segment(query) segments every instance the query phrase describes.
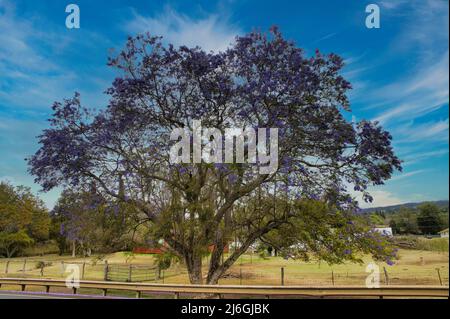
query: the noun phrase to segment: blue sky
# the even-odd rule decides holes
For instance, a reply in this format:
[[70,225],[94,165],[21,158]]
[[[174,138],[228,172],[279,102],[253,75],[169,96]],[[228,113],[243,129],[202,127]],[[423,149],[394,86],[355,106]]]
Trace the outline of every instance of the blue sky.
[[[88,1],[80,0],[64,1],[0,0],[0,179],[30,186],[36,192],[40,189],[28,174],[24,159],[39,148],[35,138],[46,125],[53,101],[72,96],[74,91],[81,91],[83,103],[90,107],[102,108],[107,104],[107,98],[103,93],[115,77],[115,72],[105,65],[110,48],[121,49],[128,35],[144,31],[164,36],[167,41],[179,45],[199,45],[208,50],[218,50],[226,48],[236,35],[259,29],[265,31],[272,25],[278,25],[285,36],[312,55],[316,47],[325,53],[333,52],[342,56],[347,64],[342,73],[355,87],[349,95],[352,105],[352,116],[357,120],[365,119],[378,120],[393,134],[395,150],[404,161],[404,172],[397,175],[383,186],[371,190],[375,200],[372,206],[382,206],[414,201],[448,199],[449,177],[449,147],[448,0],[339,1],[244,0],[200,1]],[[365,6],[370,3],[378,4],[381,10],[381,29],[367,29],[365,25]],[[79,5],[81,13],[81,29],[67,29],[65,8],[70,2]],[[58,189],[49,193],[40,195],[51,209],[58,195]]]

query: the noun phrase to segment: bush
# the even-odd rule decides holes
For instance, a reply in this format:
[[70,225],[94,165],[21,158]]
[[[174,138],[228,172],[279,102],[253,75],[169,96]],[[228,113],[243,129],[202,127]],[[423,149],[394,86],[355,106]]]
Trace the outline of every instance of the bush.
[[157,255],[156,258],[157,265],[159,270],[165,270],[170,268],[172,261],[173,256],[171,254],[165,253],[163,254]]

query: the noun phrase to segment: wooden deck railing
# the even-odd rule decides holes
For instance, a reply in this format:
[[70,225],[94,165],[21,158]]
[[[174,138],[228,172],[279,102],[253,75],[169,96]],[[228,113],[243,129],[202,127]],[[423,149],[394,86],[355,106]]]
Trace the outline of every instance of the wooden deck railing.
[[[144,283],[133,283],[98,281],[88,281],[82,280],[80,283],[80,289],[99,289],[105,297],[110,290],[121,291],[135,292],[138,299],[142,293],[155,294],[170,294],[177,298],[184,294],[189,296],[196,295],[215,295],[220,298],[226,297],[227,295],[254,296],[264,298],[277,297],[303,297],[324,298],[343,297],[360,298],[364,297],[385,298],[449,298],[449,286],[386,286],[378,288],[367,288],[359,286],[306,287],[302,286],[281,286],[209,285],[154,284]],[[22,291],[25,291],[27,286],[38,286],[45,287],[45,292],[50,292],[52,287],[67,288],[65,280],[37,279],[11,278],[0,278],[0,287],[3,285],[12,285],[20,287]],[[77,288],[72,288],[72,293],[77,294]]]

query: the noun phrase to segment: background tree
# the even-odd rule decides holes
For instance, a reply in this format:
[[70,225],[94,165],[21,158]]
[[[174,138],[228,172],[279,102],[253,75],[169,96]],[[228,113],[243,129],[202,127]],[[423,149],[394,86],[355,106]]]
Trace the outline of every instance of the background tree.
[[11,257],[21,252],[21,250],[35,242],[45,241],[49,236],[50,219],[44,204],[42,201],[31,193],[30,189],[22,186],[15,187],[5,182],[0,182],[0,253],[5,255]]
[[[392,248],[384,236],[373,230],[364,218],[339,209],[321,201],[308,199],[304,200],[297,200],[288,206],[284,204],[284,209],[291,209],[291,214],[286,215],[286,223],[260,237],[261,241],[277,250],[280,256],[307,261],[312,257],[333,264],[341,263],[347,261],[361,263],[364,253],[371,253],[375,259],[383,259],[390,265],[396,257],[395,254],[396,250]],[[283,207],[279,202],[277,207]],[[245,226],[241,231],[246,232]],[[248,218],[255,215],[251,213]],[[254,203],[259,207],[260,203]]]
[[408,234],[412,234],[416,235],[420,233],[420,231],[417,222],[417,211],[408,208],[402,207],[397,211],[391,214],[390,221],[389,225],[392,227],[394,234],[400,234],[398,235]]
[[72,254],[76,253],[76,247],[84,254],[94,251],[102,253],[129,249],[132,238],[126,235],[131,233],[135,224],[135,215],[131,207],[125,203],[107,202],[102,197],[91,190],[84,190],[77,191],[69,190],[65,190],[61,195],[56,205],[51,214],[55,226],[59,225],[59,234],[55,234],[55,239],[58,239],[61,249],[67,249],[67,245],[72,245]]
[[14,257],[20,250],[29,246],[33,244],[34,240],[23,230],[20,230],[16,232],[0,232],[0,249],[5,255],[8,258]]
[[[146,216],[152,224],[154,234],[163,238],[172,252],[185,260],[191,283],[215,283],[248,247],[260,237],[283,225],[297,210],[287,209],[296,198],[321,200],[341,210],[353,211],[358,207],[347,191],[349,186],[362,193],[364,200],[371,201],[367,186],[383,184],[401,164],[391,148],[391,136],[376,123],[365,121],[349,123],[341,112],[350,111],[346,93],[351,86],[339,73],[344,61],[335,54],[325,56],[318,52],[312,57],[306,57],[301,49],[283,38],[277,28],[272,28],[270,35],[256,32],[237,38],[227,51],[215,53],[196,48],[164,46],[160,38],[144,34],[129,38],[124,50],[109,60],[109,64],[123,72],[107,92],[111,97],[108,108],[96,114],[81,106],[79,94],[53,106],[54,112],[50,128],[44,131],[39,140],[41,147],[29,161],[30,171],[46,191],[60,185],[74,186],[95,182],[104,197],[127,203]],[[258,174],[264,165],[260,159],[255,163],[222,163],[174,164],[170,162],[171,134],[175,128],[193,130],[193,120],[201,120],[204,127],[213,127],[224,133],[227,128],[278,128],[279,162],[278,169],[268,174]],[[234,235],[236,220],[233,211],[258,195],[276,198],[279,191],[284,188],[290,194],[283,215],[266,210],[241,238],[242,246],[225,259],[223,255],[224,248]],[[202,257],[211,243],[213,248],[206,276],[202,272]],[[315,229],[304,229],[312,234]]]
[[431,203],[424,203],[419,208],[419,214],[417,220],[418,227],[422,233],[422,234],[433,235],[437,234],[439,231],[443,230],[444,225],[441,217],[441,213],[439,207]]
[[51,218],[51,222],[49,234],[50,239],[54,240],[58,244],[59,255],[63,255],[67,253],[70,249],[70,245],[71,243],[66,236],[63,231],[63,223],[66,222],[65,217],[60,214],[56,214],[54,210],[50,212]]
[[385,218],[381,213],[377,212],[375,213],[370,214],[369,219],[371,224],[379,226],[381,226],[385,224]]

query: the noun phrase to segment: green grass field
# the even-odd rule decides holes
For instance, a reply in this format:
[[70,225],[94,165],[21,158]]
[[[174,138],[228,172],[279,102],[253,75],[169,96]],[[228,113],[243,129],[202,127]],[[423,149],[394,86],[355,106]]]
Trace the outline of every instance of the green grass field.
[[[131,255],[121,252],[103,256],[103,260],[96,256],[85,258],[74,258],[66,256],[50,255],[39,257],[33,257],[23,258],[11,258],[8,264],[6,259],[0,259],[0,277],[65,278],[68,273],[64,271],[67,264],[74,263],[80,266],[80,272],[84,264],[84,280],[104,280],[104,260],[107,260],[111,270],[120,269],[121,273],[115,274],[122,280],[126,281],[129,266],[133,265],[133,281],[138,281],[166,283],[188,283],[188,277],[184,265],[176,264],[161,274],[161,278],[156,278],[156,270],[151,269],[155,266],[153,255]],[[241,257],[220,281],[220,284],[277,285],[281,284],[281,268],[284,267],[284,285],[305,285],[310,286],[333,285],[364,285],[368,274],[365,270],[368,263],[373,261],[369,258],[364,258],[364,264],[357,264],[351,263],[336,265],[330,265],[318,262],[304,262],[293,260],[285,260],[279,257],[262,258],[256,255],[247,254]],[[413,250],[399,250],[399,259],[394,266],[389,266],[383,263],[379,263],[381,284],[385,284],[385,268],[391,285],[439,285],[438,268],[440,273],[442,283],[448,286],[449,278],[449,257],[448,252],[444,252]],[[47,265],[43,268],[43,274],[38,266],[39,261],[44,261]],[[204,262],[206,267],[207,258]]]

